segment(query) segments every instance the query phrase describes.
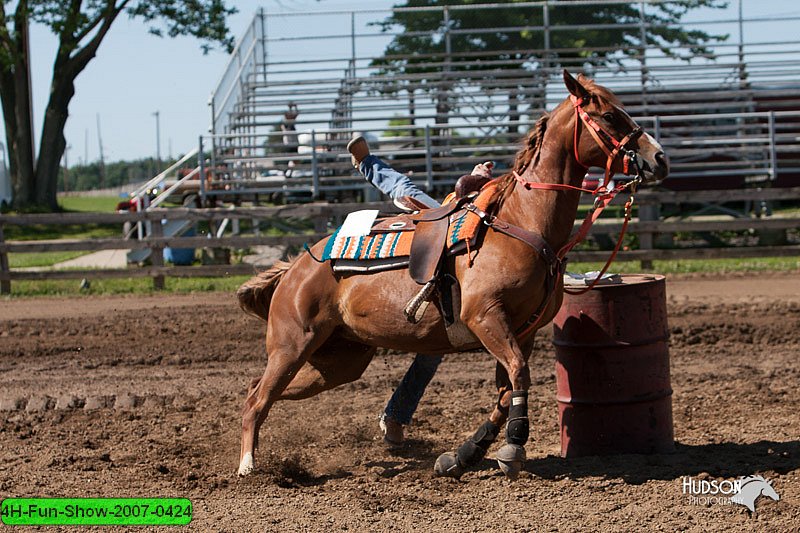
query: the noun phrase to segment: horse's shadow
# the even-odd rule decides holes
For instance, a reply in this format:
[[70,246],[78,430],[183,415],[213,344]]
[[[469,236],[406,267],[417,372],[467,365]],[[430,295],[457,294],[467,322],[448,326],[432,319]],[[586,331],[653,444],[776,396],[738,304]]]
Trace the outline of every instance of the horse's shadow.
[[[605,479],[621,479],[630,484],[641,484],[651,480],[671,480],[705,473],[714,478],[736,478],[769,471],[784,474],[800,468],[800,440],[783,442],[763,441],[752,443],[716,443],[700,445],[676,444],[674,453],[647,455],[631,454],[581,457],[567,459],[552,455],[526,460],[523,470],[538,478],[553,480],[568,478],[575,479],[598,477]],[[405,472],[429,470],[440,451],[435,443],[424,440],[409,439],[403,446],[387,451],[387,457],[363,463],[366,468],[378,467],[379,477],[390,478]],[[290,459],[268,469],[275,483],[281,487],[316,486],[323,485],[332,480],[352,477],[354,473],[346,470],[320,475],[313,475]],[[495,473],[501,475],[494,460],[484,459],[475,470]]]
[[713,477],[736,478],[770,470],[782,474],[800,468],[800,441],[795,440],[786,442],[762,441],[751,443],[715,443],[699,445],[676,444],[674,454],[641,455],[633,454],[583,457],[566,459],[557,456],[529,459],[524,466],[524,470],[539,478],[550,479],[600,477],[608,479],[622,478],[626,483],[640,484],[650,480],[672,480],[682,476],[706,473]]

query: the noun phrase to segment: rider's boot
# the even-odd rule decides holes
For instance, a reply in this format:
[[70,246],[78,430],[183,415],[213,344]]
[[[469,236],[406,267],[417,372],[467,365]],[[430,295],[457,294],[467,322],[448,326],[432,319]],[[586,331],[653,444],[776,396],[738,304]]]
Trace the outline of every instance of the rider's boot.
[[404,438],[404,429],[403,425],[389,417],[384,412],[379,419],[379,426],[383,434],[383,442],[392,447],[402,445]]
[[351,153],[351,161],[354,167],[358,170],[360,162],[370,155],[370,152],[368,144],[366,140],[363,136],[357,136],[350,141],[347,145],[348,152]]

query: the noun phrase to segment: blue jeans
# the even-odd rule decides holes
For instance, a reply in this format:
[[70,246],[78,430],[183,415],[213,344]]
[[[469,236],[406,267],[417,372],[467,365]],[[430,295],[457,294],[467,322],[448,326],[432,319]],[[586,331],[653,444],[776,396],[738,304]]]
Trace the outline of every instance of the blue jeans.
[[[412,364],[407,371],[384,409],[384,413],[393,420],[407,426],[411,421],[419,402],[442,360],[442,355],[433,355],[417,354]],[[405,175],[395,170],[374,155],[369,155],[359,164],[359,170],[370,183],[393,199],[405,196],[410,196],[432,207],[437,207],[439,203],[421,190]]]
[[410,424],[419,402],[442,360],[442,355],[431,355],[417,354],[414,360],[391,397],[384,410],[385,414],[394,421],[404,425]]
[[410,196],[432,207],[436,207],[440,205],[439,203],[421,190],[405,175],[390,167],[376,156],[369,154],[359,165],[359,170],[371,184],[393,199],[405,196]]

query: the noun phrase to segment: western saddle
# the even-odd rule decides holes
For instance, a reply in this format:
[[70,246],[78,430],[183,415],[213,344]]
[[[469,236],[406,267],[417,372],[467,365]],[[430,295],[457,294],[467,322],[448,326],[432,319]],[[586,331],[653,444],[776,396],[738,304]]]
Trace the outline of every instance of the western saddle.
[[417,283],[423,286],[419,293],[409,301],[403,313],[411,323],[416,323],[420,320],[439,285],[440,309],[447,325],[453,322],[452,295],[451,285],[455,281],[453,276],[442,273],[446,247],[446,241],[451,221],[451,217],[473,201],[483,186],[491,180],[483,176],[465,175],[458,180],[454,192],[446,198],[442,207],[430,208],[409,197],[403,197],[394,203],[403,209],[415,211],[409,217],[415,226],[409,261],[409,275]]

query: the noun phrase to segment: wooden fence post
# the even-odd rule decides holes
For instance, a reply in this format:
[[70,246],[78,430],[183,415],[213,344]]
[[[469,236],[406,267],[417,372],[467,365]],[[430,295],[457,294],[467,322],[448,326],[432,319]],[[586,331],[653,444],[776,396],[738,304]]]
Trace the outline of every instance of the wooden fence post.
[[[164,266],[163,253],[163,244],[159,243],[152,243],[151,248],[151,265],[156,268]],[[163,225],[161,220],[156,220],[151,222],[152,231],[150,235],[151,239],[159,239],[163,237]],[[153,278],[153,285],[155,290],[163,290],[165,287],[165,279],[163,273],[157,273]]]
[[[648,221],[658,221],[660,217],[660,204],[657,203],[639,205],[638,215],[639,221],[643,222]],[[638,232],[639,238],[639,248],[642,250],[654,250],[654,232]],[[652,259],[641,259],[640,266],[642,270],[651,270],[654,268]]]
[[[0,251],[0,273],[4,277],[8,276],[10,272],[8,257],[7,251]],[[10,279],[2,279],[0,282],[0,294],[11,294],[11,283]],[[3,223],[0,221],[0,245],[4,244]]]

